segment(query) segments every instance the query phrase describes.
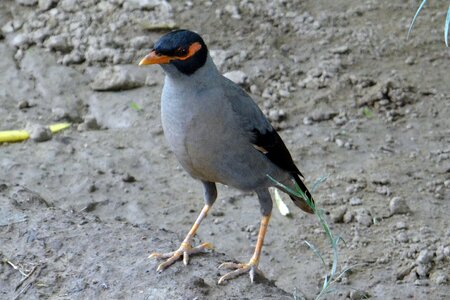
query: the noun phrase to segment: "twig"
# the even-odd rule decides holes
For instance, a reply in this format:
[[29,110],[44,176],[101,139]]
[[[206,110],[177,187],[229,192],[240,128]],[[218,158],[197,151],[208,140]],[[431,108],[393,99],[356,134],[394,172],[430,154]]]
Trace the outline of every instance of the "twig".
[[37,268],[37,266],[34,266],[31,271],[27,274],[25,274],[19,270],[20,271],[23,276],[24,274],[24,279],[23,277],[17,286],[16,285],[15,291],[19,290],[18,289],[23,283],[24,282],[34,273]]

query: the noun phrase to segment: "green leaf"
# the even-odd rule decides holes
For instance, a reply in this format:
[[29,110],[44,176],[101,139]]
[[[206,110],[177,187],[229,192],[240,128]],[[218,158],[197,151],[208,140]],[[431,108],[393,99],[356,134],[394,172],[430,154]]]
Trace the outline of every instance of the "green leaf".
[[130,104],[130,106],[133,110],[137,111],[141,111],[142,109],[136,102],[132,101]]
[[372,118],[373,117],[373,113],[368,107],[364,107],[362,113],[363,111],[363,115],[368,118]]

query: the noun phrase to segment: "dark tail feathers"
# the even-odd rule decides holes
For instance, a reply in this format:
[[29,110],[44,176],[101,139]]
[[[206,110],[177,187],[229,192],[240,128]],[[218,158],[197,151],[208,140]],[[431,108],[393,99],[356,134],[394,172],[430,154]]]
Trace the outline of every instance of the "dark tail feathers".
[[[314,213],[312,209],[306,202],[303,198],[298,197],[290,195],[289,194],[290,197],[293,201],[295,205],[304,211],[308,213]],[[305,195],[314,203],[314,201],[309,191],[305,185],[301,180],[297,174],[293,174],[293,177],[295,181]]]

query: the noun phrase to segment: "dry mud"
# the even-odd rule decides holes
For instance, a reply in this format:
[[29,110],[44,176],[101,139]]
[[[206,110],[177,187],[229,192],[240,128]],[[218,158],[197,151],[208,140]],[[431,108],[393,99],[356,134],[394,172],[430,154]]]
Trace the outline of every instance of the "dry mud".
[[[442,38],[446,7],[435,1],[424,8],[408,41],[405,35],[418,1],[223,1],[147,1],[7,0],[0,3],[0,130],[28,128],[69,120],[74,126],[44,142],[30,141],[0,145],[0,298],[5,299],[266,299],[315,298],[327,271],[303,241],[307,240],[318,247],[328,263],[331,258],[330,246],[315,218],[302,213],[288,202],[293,217],[284,217],[274,210],[260,265],[267,279],[251,285],[246,275],[219,287],[217,266],[224,260],[248,261],[255,243],[260,216],[256,196],[220,186],[218,200],[197,234],[196,242],[212,242],[216,250],[193,258],[186,268],[180,263],[157,275],[155,262],[145,258],[152,252],[174,250],[203,206],[201,187],[180,168],[165,142],[159,119],[159,99],[164,75],[158,67],[139,68],[135,65],[167,28],[180,27],[197,31],[204,37],[220,70],[239,82],[256,100],[280,132],[309,185],[322,176],[329,176],[313,195],[325,211],[333,231],[347,242],[340,247],[339,269],[356,265],[338,281],[329,299],[448,299],[450,248],[450,120],[449,51]],[[19,271],[33,273],[25,278]]]

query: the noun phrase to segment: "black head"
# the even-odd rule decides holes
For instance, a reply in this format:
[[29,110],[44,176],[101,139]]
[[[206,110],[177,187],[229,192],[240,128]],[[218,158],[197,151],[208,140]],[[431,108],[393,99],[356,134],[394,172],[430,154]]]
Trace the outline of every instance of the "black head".
[[157,41],[151,53],[141,60],[140,65],[151,64],[172,64],[182,73],[186,75],[191,75],[197,70],[205,64],[208,50],[202,38],[198,34],[188,30],[175,30],[164,35]]

